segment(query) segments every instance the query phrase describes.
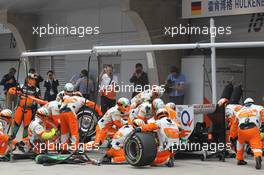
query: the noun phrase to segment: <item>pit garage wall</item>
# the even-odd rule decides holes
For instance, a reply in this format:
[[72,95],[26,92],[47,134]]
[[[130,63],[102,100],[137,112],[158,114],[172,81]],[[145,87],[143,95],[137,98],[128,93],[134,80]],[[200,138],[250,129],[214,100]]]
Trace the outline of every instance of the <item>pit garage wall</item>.
[[[236,58],[218,57],[216,62],[217,68],[216,67],[217,75],[217,90],[218,100],[221,96],[222,92],[224,88],[228,82],[233,81],[234,85],[236,86],[241,84],[244,88],[243,99],[247,97],[252,97],[258,104],[262,104],[262,100],[264,93],[264,83],[262,75],[264,74],[263,66],[264,64],[264,59],[258,59],[242,57]],[[186,99],[185,103],[188,104],[198,103],[199,104],[203,103],[205,98],[211,101],[212,97],[211,88],[211,59],[207,56],[190,56],[182,59],[182,70],[187,78]]]
[[[250,97],[254,98],[258,104],[262,103],[262,98],[264,94],[264,85],[262,77],[264,72],[262,68],[264,64],[263,52],[263,48],[253,48],[247,49],[241,48],[243,49],[217,49],[216,53],[217,65],[217,93],[219,98],[225,85],[232,79],[237,84],[242,84],[244,91],[243,98]],[[243,15],[219,17],[214,17],[216,26],[224,26],[222,27],[232,26],[232,34],[230,35],[216,36],[216,42],[231,42],[260,41],[264,41],[264,14],[251,15]],[[197,65],[200,69],[204,64],[208,72],[209,78],[211,82],[210,53],[209,49],[203,52],[205,54],[199,58],[206,58],[203,63],[196,63],[196,61],[187,65],[187,60],[184,56],[182,66],[188,67],[183,71],[192,77],[188,78],[191,86],[202,86],[194,77],[195,75],[189,73],[189,69],[196,69]],[[208,79],[204,71],[204,92],[197,92],[202,95],[204,94],[204,96],[211,100],[211,91]],[[209,26],[209,18],[202,18],[198,19],[190,19],[190,26]],[[197,35],[190,35],[190,42],[210,42],[209,36]],[[187,98],[185,103],[191,103],[199,101],[202,102],[200,97],[198,100],[196,96],[191,95],[191,96]],[[188,58],[197,57],[197,54],[201,54],[202,52],[190,51]],[[194,90],[189,93],[187,89],[187,94],[197,93]],[[194,78],[196,81],[190,83]],[[202,81],[201,77],[197,77]]]
[[[18,69],[18,61],[20,53],[17,46],[13,45],[14,43],[12,42],[10,46],[10,43],[12,40],[11,33],[10,33],[6,34],[0,34],[0,75],[0,80],[9,70],[9,68],[13,67],[17,69]],[[25,72],[23,68],[21,67],[20,71],[19,82],[24,82]],[[5,97],[3,89],[3,86],[0,86],[0,102],[1,104],[1,99]],[[16,47],[13,47],[14,46]]]
[[[61,12],[49,14],[41,14],[38,19],[38,26],[47,26],[47,24],[61,26],[89,26],[93,27],[98,26],[100,27],[100,35],[88,35],[82,38],[75,36],[61,36],[37,37],[37,50],[56,50],[79,49],[89,49],[96,45],[111,45],[134,44],[143,44],[140,34],[143,31],[138,31],[136,27],[127,14],[121,10],[119,6],[106,6],[108,7],[86,9],[84,10]],[[119,82],[125,84],[129,84],[129,79],[134,71],[134,65],[138,62],[142,63],[146,72],[148,72],[148,68],[146,58],[146,53],[142,52],[135,52],[131,53],[123,53],[118,56],[120,61],[117,66],[121,68],[115,73],[119,74]],[[79,74],[82,69],[87,69],[88,55],[71,55],[59,58],[65,60],[64,68],[65,72],[60,72],[59,76],[62,81],[61,85],[69,80],[75,74]],[[97,75],[97,60],[92,56],[91,67],[91,74],[94,81]],[[111,59],[111,56],[101,56],[102,64],[108,63],[109,61],[104,59]],[[119,96],[123,96],[130,97],[132,93],[120,93]],[[35,61],[35,65],[41,70],[41,65],[39,61]],[[46,57],[41,59],[51,59]],[[56,73],[56,65],[53,65],[55,69]],[[44,69],[41,73],[46,73]],[[116,55],[112,55],[112,57],[116,57]],[[62,80],[64,76],[65,80]]]

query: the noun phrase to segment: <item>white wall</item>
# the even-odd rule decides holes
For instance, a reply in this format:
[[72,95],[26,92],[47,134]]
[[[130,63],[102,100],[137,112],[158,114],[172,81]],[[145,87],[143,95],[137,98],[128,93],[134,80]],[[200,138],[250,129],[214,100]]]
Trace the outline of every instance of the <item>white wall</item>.
[[[244,91],[243,95],[243,99],[250,97],[254,99],[258,104],[262,104],[262,99],[264,95],[264,84],[262,75],[264,74],[263,66],[264,64],[264,59],[258,59],[242,57],[233,58],[223,57],[218,57],[216,62],[217,80],[217,94],[218,100],[221,96],[222,92],[224,88],[228,83],[228,82],[233,81],[234,85],[236,86],[241,84]],[[203,56],[190,56],[182,59],[182,73],[186,74],[187,80],[186,99],[185,103],[189,104],[198,103],[203,103],[203,98],[206,97],[211,102],[212,94],[210,86],[211,82],[211,62],[209,58],[205,58],[203,61]],[[209,80],[206,75],[207,70]],[[203,66],[203,62],[204,63],[206,70]]]
[[[250,14],[248,15],[236,15],[232,16],[216,17],[214,18],[215,22],[215,26],[221,27],[219,26],[226,27],[231,26],[232,28],[232,34],[230,35],[219,35],[216,37],[216,41],[219,42],[243,41],[263,41],[264,39],[264,16],[260,17],[262,20],[262,26],[258,32],[258,30],[254,30],[254,25],[256,24],[255,28],[257,28],[261,26],[261,20],[257,20],[258,18],[256,15],[253,19],[253,24],[251,28],[252,29],[249,33],[249,27],[252,19],[252,15]],[[191,25],[189,26],[199,26],[201,27],[205,26],[209,27],[210,25],[209,20],[211,19],[207,18],[201,18],[199,19],[192,19],[190,23]],[[206,42],[204,41],[210,42],[210,36],[198,35],[190,35],[191,42]]]
[[[135,26],[125,12],[122,12],[120,7],[116,5],[104,7],[81,10],[75,10],[64,12],[52,13],[50,14],[44,13],[39,16],[39,26],[45,26],[48,24],[62,26],[93,26],[91,27],[100,26],[100,35],[91,35],[80,38],[76,36],[53,36],[41,38],[37,37],[37,50],[54,50],[77,49],[89,49],[96,45],[111,45],[134,44],[140,44],[141,42],[140,34],[137,30]],[[120,82],[128,83],[128,81],[134,70],[134,65],[138,62],[143,63],[146,72],[147,71],[146,60],[146,53],[135,53],[125,53],[121,55],[121,76]],[[69,80],[74,73],[79,73],[82,68],[87,68],[88,55],[71,55],[69,56],[65,56],[65,80]],[[95,80],[95,78],[97,71],[97,61],[92,59],[91,66],[91,72]],[[132,95],[128,93],[126,94],[122,93],[123,95],[128,97]]]
[[[11,34],[0,34],[0,79],[7,73],[11,67],[18,69],[18,61],[14,61],[17,59],[19,59],[19,55],[20,55],[18,48],[10,48],[10,42]],[[21,65],[20,73],[19,78],[19,82],[22,84],[25,76],[25,71],[24,66]],[[4,98],[3,86],[0,86],[0,98]]]

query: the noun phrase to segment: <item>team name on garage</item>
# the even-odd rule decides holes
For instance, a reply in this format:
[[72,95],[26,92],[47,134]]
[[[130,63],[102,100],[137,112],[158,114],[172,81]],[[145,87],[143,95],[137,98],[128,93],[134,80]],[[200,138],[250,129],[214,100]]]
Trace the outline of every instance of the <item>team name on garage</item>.
[[240,8],[240,9],[256,7],[264,7],[264,0],[235,0],[235,8]]

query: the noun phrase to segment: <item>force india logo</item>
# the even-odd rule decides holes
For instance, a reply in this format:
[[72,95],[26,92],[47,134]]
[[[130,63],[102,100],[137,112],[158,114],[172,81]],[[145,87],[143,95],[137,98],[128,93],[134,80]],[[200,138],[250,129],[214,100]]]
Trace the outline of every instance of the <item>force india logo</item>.
[[256,14],[252,14],[249,25],[248,32],[248,33],[253,32],[259,32],[261,31],[263,27],[264,17],[264,13],[254,13]]

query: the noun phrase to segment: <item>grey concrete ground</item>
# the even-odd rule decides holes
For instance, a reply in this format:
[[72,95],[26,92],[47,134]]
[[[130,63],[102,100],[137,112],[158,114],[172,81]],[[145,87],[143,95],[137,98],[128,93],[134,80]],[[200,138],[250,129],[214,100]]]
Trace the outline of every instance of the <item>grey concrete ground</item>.
[[203,162],[198,159],[194,160],[188,159],[190,160],[175,160],[175,167],[171,168],[163,167],[152,167],[136,168],[129,165],[103,165],[99,166],[91,165],[58,165],[46,167],[41,165],[35,164],[35,162],[28,160],[20,160],[13,163],[4,162],[0,162],[0,174],[3,175],[61,175],[101,175],[105,174],[110,175],[168,175],[172,174],[177,175],[224,175],[224,174],[229,175],[229,174],[236,175],[251,175],[264,174],[264,166],[262,170],[255,170],[253,160],[248,160],[248,165],[244,166],[237,166],[235,159],[227,159],[226,162],[220,162],[216,160],[208,160]]

